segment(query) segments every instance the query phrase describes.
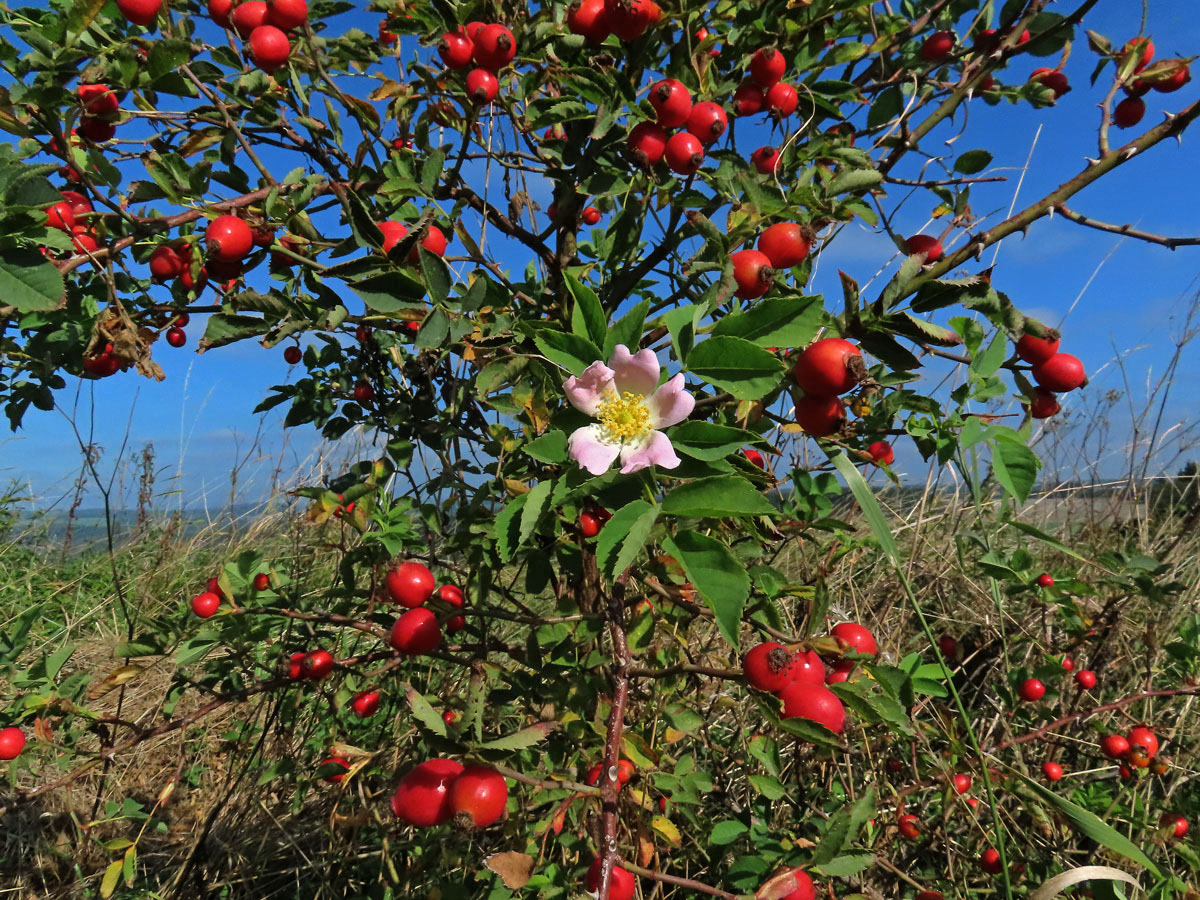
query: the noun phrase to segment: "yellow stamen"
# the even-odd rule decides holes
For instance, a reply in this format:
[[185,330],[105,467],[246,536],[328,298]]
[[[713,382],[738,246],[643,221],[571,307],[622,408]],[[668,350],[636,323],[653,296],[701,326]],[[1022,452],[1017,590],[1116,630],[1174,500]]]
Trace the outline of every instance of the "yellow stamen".
[[604,433],[602,438],[609,443],[627,444],[643,437],[653,430],[650,411],[642,395],[629,392],[619,393],[613,392],[609,397],[600,403],[597,414],[598,423]]

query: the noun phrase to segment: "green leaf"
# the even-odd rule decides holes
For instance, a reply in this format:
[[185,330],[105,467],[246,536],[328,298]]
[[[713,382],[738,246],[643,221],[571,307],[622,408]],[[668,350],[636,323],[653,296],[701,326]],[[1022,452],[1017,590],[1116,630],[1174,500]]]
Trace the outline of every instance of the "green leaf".
[[423,695],[409,684],[405,684],[405,693],[414,717],[428,730],[442,737],[447,737],[447,729],[446,724],[441,715],[437,712]]
[[177,651],[176,664],[180,666],[186,666],[203,658],[219,642],[216,635],[212,630],[206,629],[181,642]]
[[420,175],[421,187],[427,195],[431,195],[438,182],[444,169],[446,156],[443,151],[436,149],[429,152],[422,165]]
[[431,252],[423,246],[418,245],[420,265],[423,279],[430,298],[433,303],[439,305],[445,304],[450,293],[451,281],[447,265],[441,257]]
[[730,336],[713,336],[695,346],[687,357],[687,367],[692,374],[728,392],[738,399],[749,400],[759,399],[779,385],[784,371],[783,365],[777,358],[760,347],[743,338]]
[[100,889],[100,896],[105,900],[112,896],[123,874],[123,858],[110,863],[106,870],[101,882]]
[[992,162],[993,156],[987,150],[975,149],[964,152],[955,162],[954,170],[962,174],[973,175],[983,170]]
[[1016,774],[1044,801],[1054,806],[1064,815],[1073,821],[1086,836],[1112,851],[1144,867],[1157,877],[1161,877],[1161,871],[1140,848],[1118,831],[1100,819],[1095,814],[1071,801],[1065,797],[1046,788],[1038,782],[1018,772]]
[[639,349],[645,318],[649,310],[649,301],[643,300],[635,306],[609,329],[603,343],[604,348],[602,357],[605,361],[610,358],[616,346],[622,343],[634,353]]
[[529,494],[520,494],[508,503],[505,507],[496,517],[493,527],[493,531],[497,544],[497,550],[502,561],[509,562],[519,543],[519,532],[520,520],[518,516],[527,500]]
[[662,508],[643,500],[635,500],[616,511],[597,537],[596,556],[602,574],[611,581],[630,565],[644,546]]
[[817,870],[828,877],[849,877],[867,869],[875,862],[874,854],[865,852],[848,854],[837,857],[823,864],[814,866]]
[[673,446],[676,450],[696,459],[707,460],[722,459],[730,453],[748,445],[766,446],[767,442],[756,433],[735,427],[691,420],[672,428],[669,435]]
[[554,483],[552,479],[545,479],[537,483],[526,495],[526,502],[523,507],[520,523],[519,538],[520,544],[525,544],[534,532],[549,501]]
[[858,503],[866,519],[882,550],[894,566],[899,566],[899,553],[893,536],[876,498],[860,472],[853,464],[843,451],[831,458],[835,466],[843,477]]
[[550,329],[539,329],[533,338],[538,349],[546,358],[577,376],[588,366],[599,360],[601,355],[599,349],[588,339]]
[[543,741],[557,723],[550,722],[533,725],[508,735],[481,744],[479,750],[498,750],[511,751],[525,749]]
[[700,593],[713,612],[720,631],[736,650],[739,646],[739,629],[742,612],[750,591],[750,579],[743,565],[724,544],[710,537],[694,532],[681,532],[672,538],[668,536],[663,539],[664,549],[681,564],[688,579]]
[[869,130],[877,129],[899,115],[904,110],[904,99],[899,87],[890,87],[879,93],[872,105],[867,116],[867,126]]
[[753,788],[769,800],[778,800],[786,795],[787,789],[777,778],[767,775],[752,775],[747,778]]
[[126,887],[132,887],[136,879],[137,869],[137,845],[134,844],[127,848],[124,856],[122,869],[124,880]]
[[262,335],[270,330],[271,323],[265,318],[227,313],[216,313],[209,317],[204,335],[199,344],[200,349],[205,349],[222,346],[246,339]]
[[996,438],[996,434],[1011,431],[1007,429],[993,429],[991,433],[993,440],[991,457],[993,473],[996,479],[1006,491],[1020,503],[1024,503],[1035,484],[1038,470],[1041,464],[1040,460],[1034,452],[1020,440],[1002,437]]
[[1008,341],[1006,335],[998,331],[988,346],[973,357],[969,367],[970,371],[977,376],[985,378],[996,373],[1008,355]]
[[600,347],[604,345],[608,335],[607,318],[598,297],[592,288],[582,283],[568,273],[566,277],[566,284],[574,300],[571,317],[572,332],[577,336],[589,339],[594,345]]
[[844,853],[857,837],[862,828],[876,813],[876,799],[874,790],[868,790],[853,803],[843,808],[830,819],[821,842],[814,853],[812,862],[817,865],[827,864]]
[[665,497],[662,506],[663,512],[670,515],[705,517],[718,517],[744,515],[769,515],[776,512],[775,508],[753,484],[739,475],[725,475],[699,479],[678,486]]
[[445,311],[439,307],[435,307],[422,321],[414,342],[417,347],[425,349],[439,348],[444,346],[449,336],[450,323],[449,318]]
[[384,314],[391,314],[422,302],[426,292],[425,286],[405,273],[397,271],[364,278],[350,284],[350,288],[357,294],[371,310]]
[[833,196],[847,192],[864,190],[882,183],[883,175],[879,170],[871,168],[863,168],[861,169],[849,169],[839,172],[828,185],[826,190],[829,196]]
[[763,347],[779,347],[786,348],[808,346],[820,326],[823,314],[823,305],[819,297],[802,297],[798,298],[776,298],[760,301],[744,312],[726,316],[719,320],[711,333],[715,336],[730,336],[742,338]]
[[63,278],[59,270],[35,249],[8,247],[0,250],[0,304],[13,306],[20,312],[38,312],[54,310],[65,298],[65,288]]
[[715,824],[709,837],[709,843],[716,846],[723,846],[731,843],[739,838],[749,830],[745,824],[736,820],[726,820]]
[[541,462],[548,464],[556,464],[564,462],[567,458],[568,446],[568,437],[565,431],[558,430],[552,430],[526,444],[522,449],[524,453]]

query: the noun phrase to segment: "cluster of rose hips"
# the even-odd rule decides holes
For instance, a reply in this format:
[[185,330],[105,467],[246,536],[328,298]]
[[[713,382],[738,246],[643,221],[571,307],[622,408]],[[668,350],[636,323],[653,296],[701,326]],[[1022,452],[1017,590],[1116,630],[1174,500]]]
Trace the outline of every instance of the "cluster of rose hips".
[[[796,652],[777,642],[765,642],[752,649],[744,656],[742,670],[748,684],[756,689],[775,694],[782,702],[782,717],[787,718],[803,718],[816,722],[838,735],[844,731],[846,713],[843,703],[826,685],[847,681],[859,657],[875,656],[878,651],[876,642],[870,631],[860,624],[844,621],[830,631],[844,655],[833,660],[829,670],[816,650]],[[845,653],[853,653],[855,657],[846,657]]]
[[307,0],[243,0],[235,5],[233,0],[209,0],[208,9],[211,20],[222,28],[234,30],[247,44],[251,58],[262,71],[271,74],[286,65],[291,53],[291,44],[287,33],[303,27],[307,23],[308,13]]
[[[1154,67],[1154,73],[1132,79],[1121,86],[1127,95],[1113,110],[1112,123],[1121,128],[1133,127],[1141,121],[1146,111],[1145,95],[1152,89],[1161,93],[1170,93],[1180,89],[1190,81],[1190,68],[1184,59],[1164,60]],[[1114,56],[1117,65],[1123,69],[1127,63],[1133,62],[1132,74],[1141,76],[1154,59],[1155,49],[1153,42],[1148,38],[1134,38],[1127,42]]]
[[632,41],[641,37],[654,25],[662,20],[662,10],[654,0],[576,0],[569,9],[567,15],[567,25],[571,33],[582,36],[595,45],[602,43],[611,35],[616,35],[621,41]]
[[1157,736],[1150,729],[1143,726],[1137,726],[1124,735],[1114,733],[1106,736],[1100,741],[1100,748],[1105,757],[1119,762],[1119,774],[1124,779],[1133,778],[1133,769],[1147,769],[1153,764],[1156,774],[1165,774],[1167,767],[1165,761],[1154,762],[1159,750],[1159,742]]
[[[866,377],[867,371],[860,349],[855,345],[841,338],[825,338],[816,341],[796,356],[792,376],[805,395],[795,402],[794,412],[797,423],[813,437],[828,437],[839,430],[846,418],[846,408],[840,396],[852,390]],[[880,461],[888,461],[888,454],[881,446],[870,451],[873,458],[878,451]]]
[[490,104],[498,94],[499,84],[496,74],[514,59],[516,51],[516,43],[512,32],[504,25],[495,23],[491,24],[475,21],[443,35],[438,45],[439,55],[450,70],[461,71],[473,66],[464,79],[467,96],[475,106]]
[[[395,649],[407,655],[417,655],[430,652],[440,645],[442,638],[442,626],[435,611],[425,605],[435,594],[435,580],[431,571],[420,562],[409,560],[388,572],[385,581],[385,588],[390,599],[408,610],[397,618],[390,632],[389,643]],[[450,611],[464,608],[463,590],[452,584],[444,584],[436,589],[436,599]],[[465,618],[460,614],[452,614],[445,620],[445,628],[448,633],[456,633],[465,627]]]
[[[211,618],[218,612],[223,602],[228,602],[228,598],[221,587],[217,576],[213,576],[207,580],[205,590],[192,598],[191,603],[191,608],[194,614],[203,619]],[[269,574],[263,572],[255,575],[252,581],[253,590],[257,592],[263,592],[271,589],[271,583]]]
[[[440,256],[444,255],[448,242],[444,234],[436,225],[430,224],[426,233],[420,240],[418,244],[414,244],[407,257],[408,264],[415,266],[419,264],[419,245],[435,255]],[[409,234],[409,229],[404,223],[393,220],[387,220],[376,224],[384,236],[383,247],[383,252],[386,256],[393,247],[402,241]]]
[[392,812],[404,822],[417,828],[427,828],[452,822],[459,829],[470,830],[486,828],[500,819],[504,813],[508,797],[508,787],[505,777],[493,767],[477,764],[464,766],[455,760],[436,758],[421,763],[402,776],[391,799]]
[[813,234],[808,226],[792,222],[781,222],[767,227],[759,236],[756,249],[745,249],[733,252],[730,256],[736,288],[735,294],[740,299],[755,299],[764,295],[771,289],[778,271],[790,269],[807,258],[813,244]]
[[90,221],[94,208],[90,200],[82,194],[73,190],[60,190],[62,200],[46,208],[47,225],[71,235],[73,245],[76,252],[82,254],[90,254],[99,249],[99,241]]
[[1026,333],[1017,341],[1016,352],[1019,358],[1032,365],[1031,373],[1037,385],[1028,405],[1031,417],[1038,419],[1049,418],[1062,410],[1055,393],[1071,391],[1085,384],[1087,380],[1082,362],[1073,355],[1059,352],[1060,338],[1057,332],[1049,331],[1042,339]]

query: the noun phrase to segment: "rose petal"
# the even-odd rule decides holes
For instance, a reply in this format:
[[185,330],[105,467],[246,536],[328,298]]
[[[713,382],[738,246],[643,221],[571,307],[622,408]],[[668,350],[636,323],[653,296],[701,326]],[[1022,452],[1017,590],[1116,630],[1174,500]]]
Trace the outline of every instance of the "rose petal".
[[594,475],[602,475],[610,468],[620,452],[620,445],[604,442],[600,439],[601,431],[598,425],[590,425],[578,429],[571,434],[568,441],[569,455],[585,470]]
[[578,410],[590,416],[595,416],[599,405],[604,398],[614,390],[614,371],[598,360],[592,364],[579,376],[572,376],[564,380],[563,385],[568,401]]
[[684,420],[692,413],[695,405],[695,399],[686,389],[684,374],[679,373],[660,386],[646,401],[651,415],[652,424],[656,428],[668,427]]
[[673,469],[680,465],[681,461],[674,451],[670,439],[661,431],[652,431],[639,442],[625,445],[621,451],[622,466],[621,473],[628,474],[654,465],[668,469]]
[[622,393],[629,392],[643,396],[650,396],[658,386],[661,368],[657,358],[653,351],[648,349],[642,350],[635,354],[631,354],[625,345],[616,345],[609,363],[614,375],[616,389]]

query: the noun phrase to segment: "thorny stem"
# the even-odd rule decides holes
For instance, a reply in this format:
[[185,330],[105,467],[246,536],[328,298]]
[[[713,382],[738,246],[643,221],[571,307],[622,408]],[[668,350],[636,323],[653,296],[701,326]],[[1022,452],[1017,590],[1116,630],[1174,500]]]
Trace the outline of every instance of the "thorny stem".
[[615,776],[620,753],[629,688],[629,670],[632,662],[624,627],[624,597],[629,574],[628,569],[618,577],[607,597],[607,609],[614,662],[613,675],[613,700],[608,724],[601,784],[602,831],[601,864],[598,900],[608,900],[614,864],[617,858],[618,795],[620,784]]

